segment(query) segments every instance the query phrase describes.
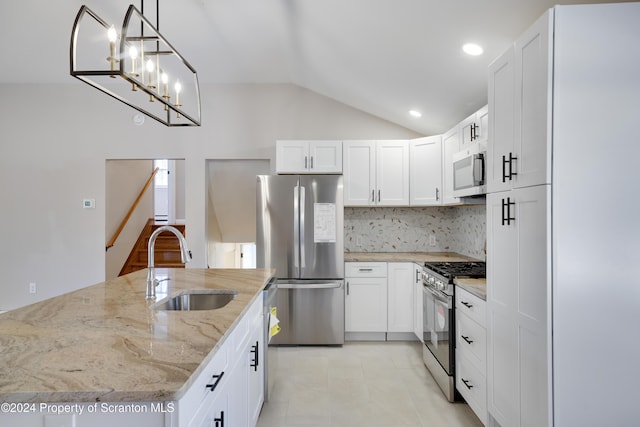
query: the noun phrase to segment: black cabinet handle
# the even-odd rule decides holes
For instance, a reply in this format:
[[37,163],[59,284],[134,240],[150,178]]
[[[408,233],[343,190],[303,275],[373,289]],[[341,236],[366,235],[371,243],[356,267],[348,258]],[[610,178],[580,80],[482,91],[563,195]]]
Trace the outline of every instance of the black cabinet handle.
[[[513,161],[519,159],[513,155],[512,151],[509,154],[508,160],[504,154],[502,157],[502,183],[506,182],[507,178],[510,182],[516,175],[517,177],[517,172],[514,172]],[[509,173],[506,168],[507,162],[509,165]]]
[[469,337],[467,336],[461,336],[463,340],[467,342],[468,344],[472,344],[474,341],[469,339]]
[[512,155],[512,153],[509,153],[509,180],[512,180],[514,176],[518,176],[516,172],[513,172],[513,161],[518,159]]
[[250,367],[254,368],[254,370],[256,373],[258,368],[259,362],[259,343],[260,342],[256,341],[256,344],[252,346],[251,354],[252,352],[253,354],[253,358],[251,362]]
[[215,418],[213,420],[215,424],[214,427],[224,427],[224,411],[221,411],[220,416],[221,417]]
[[474,385],[470,385],[468,380],[466,380],[463,378],[461,378],[461,380],[464,384],[469,390],[474,387],[472,386]]
[[218,375],[213,375],[212,378],[215,379],[215,382],[211,384],[207,384],[206,387],[206,388],[210,388],[210,391],[213,392],[219,383],[222,378],[224,374],[224,371],[223,371]]
[[309,157],[305,156],[304,161],[304,169],[307,169],[308,167],[308,158]]
[[461,304],[467,307],[468,308],[472,308],[473,306],[473,305],[465,301],[461,301]]
[[505,183],[507,178],[506,171],[506,164],[507,162],[506,157],[504,154],[502,157],[502,182]]
[[501,199],[502,201],[502,225],[511,225],[511,221],[515,222],[516,218],[515,217],[515,211],[513,218],[511,215],[511,207],[514,206],[515,208],[515,201],[511,201],[510,197],[507,197],[506,202],[505,199]]

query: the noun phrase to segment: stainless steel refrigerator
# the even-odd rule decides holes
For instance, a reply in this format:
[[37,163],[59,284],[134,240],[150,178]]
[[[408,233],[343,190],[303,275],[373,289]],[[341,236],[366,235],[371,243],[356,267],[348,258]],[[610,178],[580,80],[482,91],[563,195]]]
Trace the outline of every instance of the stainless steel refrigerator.
[[278,281],[277,312],[281,328],[280,333],[272,338],[271,344],[282,345],[340,345],[344,343],[344,253],[343,230],[343,183],[341,175],[258,175],[257,180],[257,206],[256,248],[257,268],[275,268]]

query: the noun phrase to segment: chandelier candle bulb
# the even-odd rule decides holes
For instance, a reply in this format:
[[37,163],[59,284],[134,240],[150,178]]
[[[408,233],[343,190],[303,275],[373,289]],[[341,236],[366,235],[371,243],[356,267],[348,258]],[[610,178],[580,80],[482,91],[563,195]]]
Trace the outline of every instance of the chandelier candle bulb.
[[[146,64],[146,66],[148,73],[148,77],[149,81],[148,86],[152,90],[156,88],[155,84],[154,83],[154,65],[152,59],[149,59]],[[149,102],[154,102],[154,97],[150,95]]]
[[[178,80],[175,84],[174,88],[176,93],[176,100],[175,104],[176,108],[180,108],[181,107],[179,95],[181,91],[181,85],[179,81]],[[179,118],[181,117],[180,113],[177,113],[177,117]]]
[[[107,30],[107,35],[109,42],[109,56],[107,59],[110,63],[111,67],[111,71],[116,71],[116,64],[117,60],[115,46],[117,38],[117,33],[113,25]],[[111,78],[116,78],[112,74]]]
[[[138,54],[137,48],[134,46],[130,46],[129,49],[129,54],[131,61],[131,70],[130,75],[135,78],[139,76],[136,72],[136,61]],[[136,84],[132,84],[132,91],[137,91],[137,86]]]
[[[170,98],[169,94],[168,83],[168,76],[167,74],[163,72],[161,76],[163,87],[163,93],[162,97],[168,102]],[[168,111],[169,107],[166,103],[164,107],[165,111]]]

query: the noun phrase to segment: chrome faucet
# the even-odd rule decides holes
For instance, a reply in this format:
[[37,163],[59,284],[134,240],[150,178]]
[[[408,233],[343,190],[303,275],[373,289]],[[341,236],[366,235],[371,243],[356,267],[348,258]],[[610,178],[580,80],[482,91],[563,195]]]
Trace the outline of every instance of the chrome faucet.
[[156,239],[159,234],[165,231],[170,231],[178,238],[181,252],[181,259],[183,263],[188,263],[192,258],[191,251],[188,249],[186,241],[183,235],[174,227],[166,225],[158,228],[151,234],[148,244],[148,270],[146,288],[146,300],[155,300],[156,296],[156,287],[159,282],[155,277],[154,258],[154,248]]

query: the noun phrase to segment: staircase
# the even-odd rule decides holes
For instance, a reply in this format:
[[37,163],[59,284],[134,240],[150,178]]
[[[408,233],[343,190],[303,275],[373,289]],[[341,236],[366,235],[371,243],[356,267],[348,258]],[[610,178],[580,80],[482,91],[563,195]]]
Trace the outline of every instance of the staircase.
[[[156,224],[153,219],[149,219],[146,224],[120,272],[120,276],[146,268],[148,264],[148,245],[149,239],[154,230],[166,224],[167,223],[160,223]],[[155,267],[184,268],[184,263],[181,262],[181,255],[179,242],[176,236],[169,232],[163,232],[156,238],[154,254]],[[185,235],[185,227],[182,223],[178,225],[171,225]]]

